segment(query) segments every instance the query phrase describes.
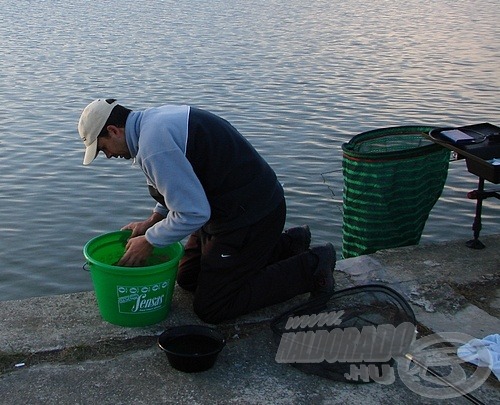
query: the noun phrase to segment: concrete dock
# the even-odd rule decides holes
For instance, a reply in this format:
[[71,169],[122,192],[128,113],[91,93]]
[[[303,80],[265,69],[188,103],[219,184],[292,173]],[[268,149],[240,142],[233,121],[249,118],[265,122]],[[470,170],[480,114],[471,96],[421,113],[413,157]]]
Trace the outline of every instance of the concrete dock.
[[[191,295],[176,287],[171,310],[165,322],[147,327],[129,328],[112,325],[104,321],[99,314],[94,293],[88,292],[0,302],[0,404],[160,404],[164,403],[197,404],[346,404],[438,404],[500,403],[500,381],[492,374],[483,372],[479,386],[470,392],[471,398],[462,396],[431,379],[424,380],[425,372],[415,374],[410,382],[402,379],[396,369],[394,382],[387,384],[355,384],[334,381],[314,375],[306,374],[288,364],[276,363],[275,358],[277,349],[269,325],[271,319],[308,298],[302,296],[216,326],[225,336],[227,343],[212,369],[199,373],[183,373],[171,368],[164,353],[157,346],[157,337],[168,326],[202,323],[193,313]],[[403,295],[413,307],[422,335],[446,334],[452,332],[477,338],[500,333],[500,234],[480,237],[486,248],[482,250],[468,249],[463,240],[436,244],[428,244],[380,251],[374,254],[338,261],[335,273],[338,289],[373,283],[388,285]],[[469,378],[476,376],[479,369],[462,361],[458,370]]]

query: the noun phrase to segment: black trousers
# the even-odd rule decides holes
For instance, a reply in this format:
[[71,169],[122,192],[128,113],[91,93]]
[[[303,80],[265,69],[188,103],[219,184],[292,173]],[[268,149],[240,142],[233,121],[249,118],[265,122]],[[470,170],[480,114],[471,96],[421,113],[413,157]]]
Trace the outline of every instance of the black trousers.
[[313,271],[311,253],[307,252],[291,257],[289,236],[283,233],[286,214],[286,206],[284,201],[275,211],[255,224],[225,233],[212,235],[200,230],[190,236],[185,247],[185,254],[180,263],[177,280],[179,286],[194,293],[193,307],[196,314],[205,322],[216,323],[242,315],[257,309],[281,302],[312,290],[313,284],[312,275]]

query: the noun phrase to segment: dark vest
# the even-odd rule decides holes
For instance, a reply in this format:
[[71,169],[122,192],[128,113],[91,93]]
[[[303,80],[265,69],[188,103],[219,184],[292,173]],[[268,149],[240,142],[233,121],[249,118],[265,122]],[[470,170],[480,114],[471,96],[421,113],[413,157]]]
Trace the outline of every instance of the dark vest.
[[[284,193],[273,170],[246,139],[227,121],[206,111],[191,107],[189,119],[187,148],[186,155],[203,187],[211,207],[211,217],[204,227],[207,232],[212,234],[232,230],[253,224],[273,211],[284,200]],[[156,200],[165,205],[163,197],[154,188],[150,187],[150,193]]]

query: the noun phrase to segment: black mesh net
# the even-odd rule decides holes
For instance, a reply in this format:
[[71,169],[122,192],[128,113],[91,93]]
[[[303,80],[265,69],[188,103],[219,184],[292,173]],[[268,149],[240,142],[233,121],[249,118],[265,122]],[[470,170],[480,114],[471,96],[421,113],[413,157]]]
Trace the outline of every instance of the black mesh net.
[[321,298],[304,303],[275,318],[271,323],[275,341],[278,346],[276,361],[280,363],[288,363],[307,373],[319,375],[336,381],[357,382],[378,381],[397,356],[404,356],[415,338],[416,322],[413,311],[405,299],[395,290],[383,285],[368,285],[350,288],[336,292],[329,298]]

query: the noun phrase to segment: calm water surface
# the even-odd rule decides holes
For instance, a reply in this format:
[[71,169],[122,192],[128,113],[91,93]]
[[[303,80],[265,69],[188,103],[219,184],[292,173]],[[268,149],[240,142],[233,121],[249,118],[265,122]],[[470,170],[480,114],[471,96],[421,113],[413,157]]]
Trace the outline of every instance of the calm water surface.
[[[82,108],[96,97],[114,97],[133,110],[166,103],[185,103],[211,110],[234,123],[272,165],[285,186],[288,203],[288,225],[309,224],[313,231],[313,243],[333,242],[340,251],[342,215],[341,145],[358,133],[375,128],[405,125],[453,126],[481,122],[500,124],[500,30],[497,0],[448,1],[444,0],[373,0],[369,2],[329,0],[250,1],[208,0],[202,2],[154,1],[1,0],[0,40],[2,52],[0,60],[0,301],[92,289],[89,273],[83,271],[82,246],[91,238],[148,216],[153,205],[148,195],[142,173],[128,162],[97,159],[91,167],[82,167],[83,148],[75,128]],[[422,242],[470,238],[475,202],[466,199],[466,192],[475,188],[477,179],[467,171],[463,162],[452,162],[443,195],[434,208],[424,231]],[[498,202],[485,200],[483,216],[483,234],[499,233]]]

